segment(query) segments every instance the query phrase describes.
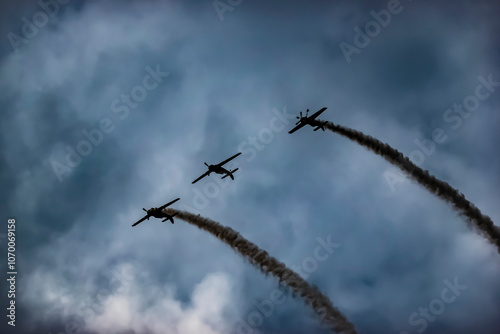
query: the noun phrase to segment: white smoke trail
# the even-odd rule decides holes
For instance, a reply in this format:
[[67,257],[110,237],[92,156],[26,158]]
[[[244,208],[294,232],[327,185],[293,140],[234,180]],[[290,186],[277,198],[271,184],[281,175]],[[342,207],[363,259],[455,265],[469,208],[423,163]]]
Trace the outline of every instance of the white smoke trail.
[[315,287],[309,284],[297,274],[288,268],[282,263],[254,244],[247,240],[238,233],[229,227],[224,226],[212,220],[188,212],[169,209],[164,210],[169,214],[177,213],[177,218],[181,219],[198,227],[199,228],[208,232],[227,244],[234,250],[238,252],[252,264],[257,267],[265,274],[271,274],[290,287],[294,292],[302,297],[307,304],[311,305],[314,310],[322,319],[326,323],[330,325],[332,329],[339,333],[353,334],[357,332],[354,327],[340,311],[332,305],[331,301]]
[[398,167],[418,182],[432,193],[444,200],[452,204],[459,213],[465,216],[471,227],[489,240],[495,246],[500,254],[500,230],[488,216],[482,214],[480,210],[472,203],[466,199],[464,195],[445,182],[438,179],[425,170],[417,166],[401,153],[387,144],[382,142],[377,139],[356,130],[326,121],[317,120],[315,124],[321,124],[330,131],[334,132],[354,141],[384,158],[392,164]]

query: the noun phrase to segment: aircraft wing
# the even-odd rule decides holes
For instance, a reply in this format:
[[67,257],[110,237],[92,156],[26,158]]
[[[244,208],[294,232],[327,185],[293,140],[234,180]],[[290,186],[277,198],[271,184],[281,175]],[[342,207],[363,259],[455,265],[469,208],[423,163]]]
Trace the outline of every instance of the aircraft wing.
[[222,166],[228,162],[235,158],[241,154],[241,152],[238,153],[231,157],[218,164],[220,166]]
[[148,215],[145,216],[138,221],[132,225],[132,227],[137,225],[148,218],[150,216]]
[[313,120],[317,117],[327,109],[326,107],[325,107],[321,109],[316,112],[310,116],[309,115],[308,119]]
[[160,211],[164,209],[166,207],[178,201],[180,198],[178,198],[164,205],[159,208]]
[[305,126],[307,124],[303,122],[302,122],[294,128],[288,132],[289,134],[293,133],[299,129]]
[[197,182],[197,181],[201,180],[201,179],[209,174],[208,171],[206,172],[199,177],[195,180],[191,183],[193,184]]

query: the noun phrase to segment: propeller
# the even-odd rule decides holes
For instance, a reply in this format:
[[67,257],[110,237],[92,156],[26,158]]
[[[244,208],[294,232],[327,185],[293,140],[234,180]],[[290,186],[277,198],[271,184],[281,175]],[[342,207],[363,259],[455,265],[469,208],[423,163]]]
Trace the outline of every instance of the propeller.
[[147,212],[147,211],[144,207],[143,210]]
[[302,116],[302,112],[300,112],[300,117],[298,116],[295,117],[300,121],[297,121],[296,125],[297,125],[301,122]]
[[209,166],[205,161],[204,163],[208,168]]

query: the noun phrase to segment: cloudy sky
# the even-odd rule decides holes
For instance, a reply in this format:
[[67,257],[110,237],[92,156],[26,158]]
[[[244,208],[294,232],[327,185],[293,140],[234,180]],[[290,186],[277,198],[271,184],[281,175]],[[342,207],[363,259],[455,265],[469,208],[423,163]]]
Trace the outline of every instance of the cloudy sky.
[[[486,240],[468,228],[466,222],[451,207],[399,173],[382,158],[331,132],[313,132],[309,126],[289,136],[297,112],[328,107],[321,118],[363,131],[388,143],[461,192],[496,223],[500,224],[499,131],[500,86],[498,5],[491,1],[313,1],[81,1],[45,1],[1,1],[0,86],[1,120],[0,145],[1,210],[4,221],[0,237],[2,269],[7,274],[7,218],[16,218],[16,327],[7,325],[8,287],[3,279],[1,333],[149,333],[328,333],[311,309],[212,236],[178,219],[174,225],[151,219],[132,229],[130,225],[143,216],[142,208],[156,207],[181,196],[174,207],[202,214],[236,230],[320,288],[362,333],[497,333],[500,326],[500,255]],[[210,176],[192,186],[191,181],[206,170],[202,162],[217,163],[239,151],[244,152],[228,167],[239,168],[235,181]],[[335,244],[330,255],[322,245]]]

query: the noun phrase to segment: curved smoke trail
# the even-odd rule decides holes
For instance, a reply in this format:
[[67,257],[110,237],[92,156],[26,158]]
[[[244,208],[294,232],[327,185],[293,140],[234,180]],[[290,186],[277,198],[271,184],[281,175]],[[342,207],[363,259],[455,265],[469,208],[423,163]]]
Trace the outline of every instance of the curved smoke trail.
[[335,124],[331,122],[317,120],[316,125],[321,124],[330,131],[334,132],[354,141],[384,158],[392,164],[400,168],[432,193],[453,205],[470,223],[469,225],[489,240],[495,246],[500,254],[500,230],[488,216],[482,214],[476,206],[465,198],[465,196],[448,184],[429,174],[429,172],[417,166],[401,153],[387,144],[382,142],[375,138],[353,129]]
[[338,333],[357,333],[354,327],[341,312],[332,305],[331,301],[316,288],[310,285],[296,273],[289,269],[282,263],[254,244],[242,237],[239,233],[212,220],[188,212],[170,209],[164,211],[169,214],[177,213],[176,217],[196,226],[201,229],[210,233],[228,245],[243,256],[252,264],[257,267],[265,274],[271,274],[290,287],[296,293],[303,297],[306,303],[312,306],[315,312]]

